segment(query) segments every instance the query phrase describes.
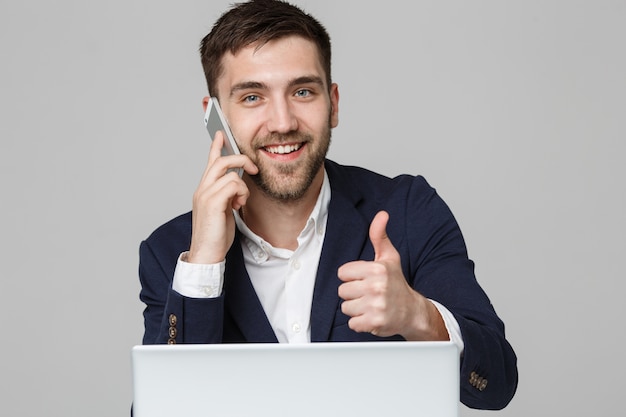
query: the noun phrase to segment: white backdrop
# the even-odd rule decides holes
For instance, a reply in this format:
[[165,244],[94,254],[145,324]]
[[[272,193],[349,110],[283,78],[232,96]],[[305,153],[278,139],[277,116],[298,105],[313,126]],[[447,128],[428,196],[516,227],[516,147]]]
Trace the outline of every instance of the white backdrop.
[[[501,416],[557,416],[615,415],[622,402],[625,343],[622,258],[626,250],[625,136],[626,126],[626,2],[553,0],[415,1],[302,0],[297,2],[327,25],[334,44],[334,79],[340,86],[340,124],[334,133],[330,157],[340,163],[361,165],[389,175],[423,173],[451,207],[462,227],[479,279],[506,325],[508,336],[519,357],[520,384],[517,395]],[[141,341],[143,330],[137,273],[138,245],[157,225],[188,209],[207,156],[208,139],[202,123],[201,99],[206,90],[197,52],[198,42],[229,3],[225,0],[166,2],[139,0],[0,2],[0,180],[2,185],[0,312],[0,403],[6,416],[127,416],[131,400],[130,348]],[[463,417],[486,414],[462,408]]]

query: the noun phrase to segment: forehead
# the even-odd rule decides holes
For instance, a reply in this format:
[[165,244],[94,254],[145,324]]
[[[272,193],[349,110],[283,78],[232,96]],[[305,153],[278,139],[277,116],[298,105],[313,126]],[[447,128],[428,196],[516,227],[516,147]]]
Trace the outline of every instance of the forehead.
[[234,85],[249,82],[255,82],[270,86],[278,87],[287,83],[291,80],[304,76],[313,76],[318,77],[325,81],[325,72],[322,65],[320,52],[316,44],[308,39],[296,36],[275,39],[261,45],[252,44],[243,48],[235,53],[227,52],[222,58],[221,65],[222,69],[221,74],[217,81],[218,92],[222,95],[230,96],[230,87]]

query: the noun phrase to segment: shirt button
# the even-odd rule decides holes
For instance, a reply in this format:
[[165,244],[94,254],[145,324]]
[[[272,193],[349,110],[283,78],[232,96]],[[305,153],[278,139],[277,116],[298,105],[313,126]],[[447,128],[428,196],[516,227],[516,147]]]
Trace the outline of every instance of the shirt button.
[[202,290],[206,296],[212,296],[214,292],[212,286],[204,286],[203,285]]
[[298,270],[300,269],[301,265],[298,259],[296,259],[292,261],[292,265],[293,269]]
[[300,333],[301,329],[301,327],[299,323],[294,323],[292,327],[293,332],[296,333]]

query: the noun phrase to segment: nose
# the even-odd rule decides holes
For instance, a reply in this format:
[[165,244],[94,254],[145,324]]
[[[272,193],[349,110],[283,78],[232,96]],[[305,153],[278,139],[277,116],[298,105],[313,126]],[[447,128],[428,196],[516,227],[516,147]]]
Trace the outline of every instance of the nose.
[[288,99],[275,99],[269,107],[269,111],[267,125],[268,130],[272,133],[280,133],[282,134],[291,132],[297,130],[298,126],[298,122],[291,104]]

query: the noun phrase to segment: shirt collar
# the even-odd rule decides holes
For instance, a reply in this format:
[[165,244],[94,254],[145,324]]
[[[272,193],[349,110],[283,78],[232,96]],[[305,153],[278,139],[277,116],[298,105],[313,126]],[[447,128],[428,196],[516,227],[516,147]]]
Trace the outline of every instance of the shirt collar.
[[[323,242],[328,214],[328,208],[331,197],[331,190],[330,183],[325,169],[324,172],[324,177],[322,186],[315,205],[304,228],[301,232],[298,238],[299,245],[301,245],[305,239],[316,238]],[[253,253],[261,250],[275,256],[284,257],[288,257],[294,252],[284,249],[278,248],[274,248],[262,238],[249,229],[237,210],[233,210],[234,215],[237,227],[244,237],[245,243],[249,246]]]

